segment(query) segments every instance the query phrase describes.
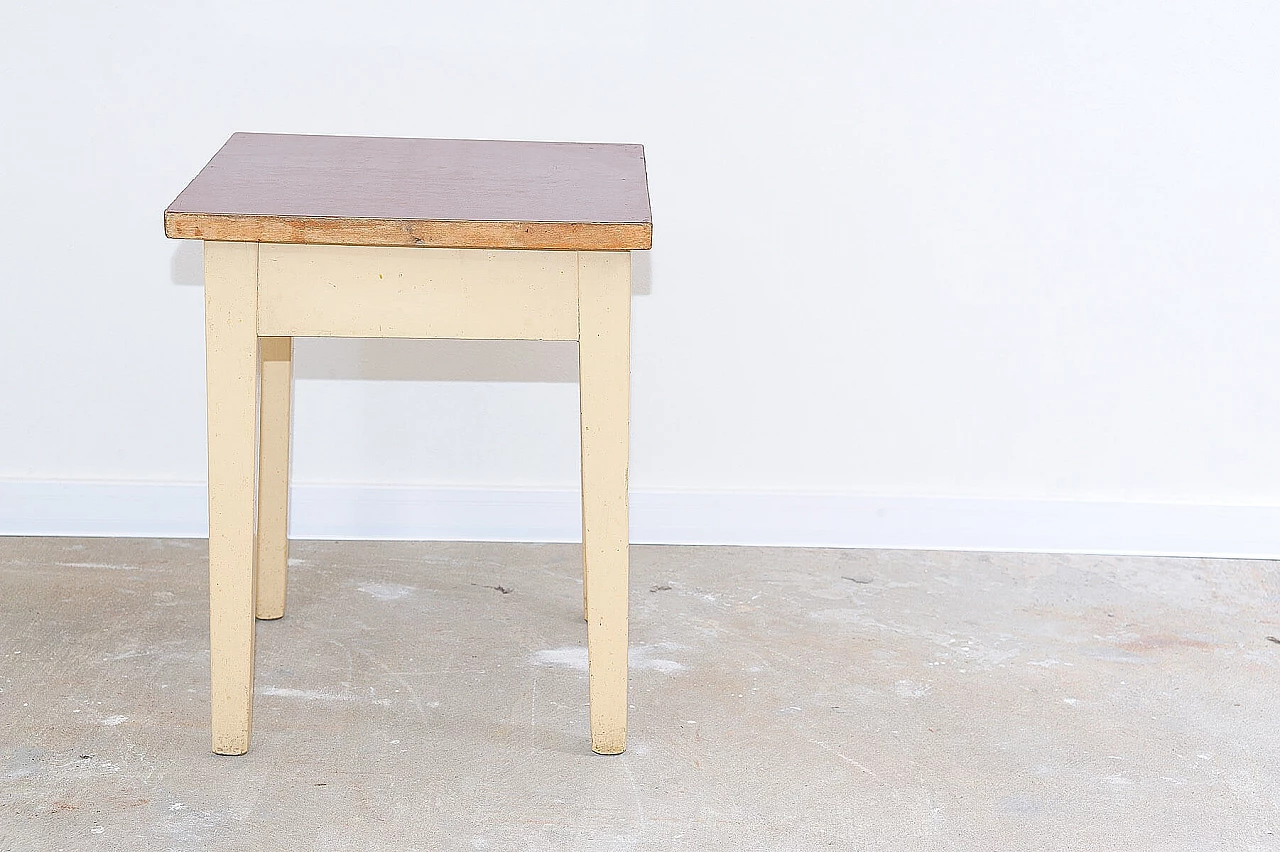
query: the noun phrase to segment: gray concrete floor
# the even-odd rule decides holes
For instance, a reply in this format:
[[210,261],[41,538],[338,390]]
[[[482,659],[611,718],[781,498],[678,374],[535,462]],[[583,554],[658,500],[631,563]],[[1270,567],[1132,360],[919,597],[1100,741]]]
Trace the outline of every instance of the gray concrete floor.
[[1280,849],[1280,642],[1280,569],[1268,562],[958,553],[663,547],[633,547],[631,748],[621,757],[595,757],[588,748],[584,637],[576,545],[295,542],[287,617],[259,624],[254,741],[248,756],[229,758],[209,754],[205,550],[203,541],[8,538],[0,547],[0,850],[182,849],[674,849]]

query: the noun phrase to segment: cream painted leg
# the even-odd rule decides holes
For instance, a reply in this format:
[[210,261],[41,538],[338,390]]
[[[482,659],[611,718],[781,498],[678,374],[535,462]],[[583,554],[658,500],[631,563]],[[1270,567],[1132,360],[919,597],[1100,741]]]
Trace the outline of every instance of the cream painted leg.
[[255,613],[255,472],[259,357],[256,324],[258,249],[257,243],[205,242],[205,292],[209,478],[209,543],[212,747],[218,754],[242,754],[248,750],[251,722]]
[[285,608],[287,577],[291,388],[293,339],[289,337],[264,337],[259,339],[261,358],[260,422],[258,452],[258,569],[256,613],[258,619],[277,619],[283,616]]
[[584,585],[587,613],[592,750],[602,754],[619,754],[626,748],[628,632],[628,508],[630,261],[629,252],[580,252],[579,257],[579,305]]

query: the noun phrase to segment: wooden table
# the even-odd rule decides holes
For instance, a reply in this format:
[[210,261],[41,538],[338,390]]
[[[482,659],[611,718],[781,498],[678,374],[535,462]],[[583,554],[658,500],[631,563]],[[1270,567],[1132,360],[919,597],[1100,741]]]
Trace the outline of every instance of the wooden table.
[[168,237],[204,240],[208,424],[212,743],[216,754],[243,754],[250,739],[255,620],[281,618],[285,604],[292,351],[295,336],[575,340],[579,342],[583,513],[584,606],[588,635],[591,742],[596,753],[615,754],[625,750],[627,671],[630,250],[650,248],[652,230],[643,148],[633,145],[339,137],[235,133],[164,213]]

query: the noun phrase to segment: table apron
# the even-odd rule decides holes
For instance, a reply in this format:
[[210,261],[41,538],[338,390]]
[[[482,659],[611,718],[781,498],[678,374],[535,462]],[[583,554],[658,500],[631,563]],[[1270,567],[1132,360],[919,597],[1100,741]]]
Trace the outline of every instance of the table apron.
[[578,251],[455,249],[363,246],[268,244],[259,244],[257,332],[260,336],[372,337],[577,340],[579,335],[578,308]]

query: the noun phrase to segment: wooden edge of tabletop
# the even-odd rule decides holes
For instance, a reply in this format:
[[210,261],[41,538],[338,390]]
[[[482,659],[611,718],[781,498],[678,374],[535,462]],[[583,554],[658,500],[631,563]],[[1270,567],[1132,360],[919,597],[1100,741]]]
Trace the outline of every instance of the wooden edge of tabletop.
[[624,223],[463,221],[443,221],[331,218],[189,213],[166,210],[164,215],[165,235],[170,238],[241,242],[500,249],[604,251],[645,250],[652,246],[652,224],[648,222]]

